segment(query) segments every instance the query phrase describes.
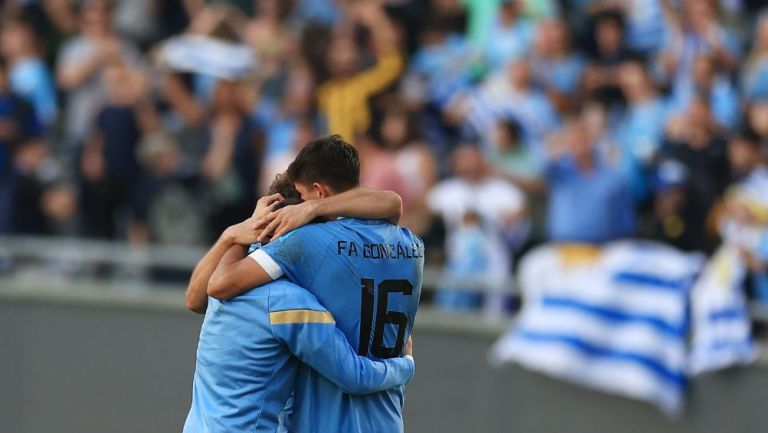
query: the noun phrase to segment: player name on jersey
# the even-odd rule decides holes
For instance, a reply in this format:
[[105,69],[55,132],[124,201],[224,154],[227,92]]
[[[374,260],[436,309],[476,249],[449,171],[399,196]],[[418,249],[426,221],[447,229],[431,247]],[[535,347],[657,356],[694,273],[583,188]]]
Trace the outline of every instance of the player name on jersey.
[[403,244],[399,242],[396,244],[364,244],[360,245],[352,241],[339,240],[337,243],[337,254],[377,260],[380,259],[412,259],[424,257],[424,245],[419,243],[413,243]]

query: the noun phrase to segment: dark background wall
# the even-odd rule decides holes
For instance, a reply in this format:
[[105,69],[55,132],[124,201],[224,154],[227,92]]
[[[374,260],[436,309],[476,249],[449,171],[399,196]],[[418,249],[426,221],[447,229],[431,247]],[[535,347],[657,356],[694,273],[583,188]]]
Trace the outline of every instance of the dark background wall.
[[[0,297],[0,432],[7,433],[125,433],[179,432],[188,409],[196,343],[201,318],[176,307],[150,308],[140,302],[61,302],[43,298]],[[757,367],[729,371],[697,379],[692,385],[686,416],[670,422],[650,406],[564,384],[510,365],[497,370],[488,366],[485,355],[494,338],[481,326],[468,333],[463,326],[448,326],[424,314],[414,336],[418,373],[408,388],[406,403],[406,431],[417,433],[486,432],[566,432],[605,433],[692,432],[755,433],[768,431],[768,369]]]

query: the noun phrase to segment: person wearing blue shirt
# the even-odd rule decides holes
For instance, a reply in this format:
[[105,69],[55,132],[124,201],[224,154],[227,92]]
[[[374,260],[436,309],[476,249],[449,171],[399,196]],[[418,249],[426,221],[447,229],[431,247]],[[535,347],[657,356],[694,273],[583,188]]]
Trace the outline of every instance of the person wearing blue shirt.
[[550,131],[558,126],[560,120],[557,112],[545,93],[534,87],[530,67],[524,59],[518,59],[511,62],[504,71],[491,75],[476,89],[469,92],[462,98],[457,98],[451,110],[461,118],[466,129],[483,140],[490,139],[498,122],[503,119],[513,119],[520,124],[522,136],[534,152],[540,152],[540,145]]
[[550,241],[600,243],[632,235],[635,227],[634,205],[623,175],[617,170],[605,164],[596,154],[583,124],[573,119],[566,128],[567,134],[565,138],[567,147],[563,155],[553,155],[546,169],[545,176],[550,191],[547,218]]
[[30,23],[18,18],[13,18],[4,22],[0,38],[0,51],[7,60],[9,65],[9,77],[11,90],[16,94],[23,97],[33,106],[36,116],[45,128],[51,127],[58,113],[56,90],[52,76],[36,48],[35,33]]
[[620,168],[626,178],[635,200],[644,200],[650,192],[647,183],[646,169],[654,160],[663,141],[665,121],[669,113],[668,103],[658,94],[652,81],[642,62],[636,59],[623,62],[619,69],[618,80],[627,105],[616,129],[616,139],[620,153]]
[[709,55],[700,54],[694,61],[692,72],[692,80],[675,87],[671,96],[670,107],[672,114],[679,115],[686,112],[697,95],[703,96],[709,103],[713,119],[718,126],[727,130],[732,130],[736,127],[740,117],[740,94],[727,75],[718,70],[713,57]]
[[529,59],[529,63],[536,81],[539,86],[548,93],[555,93],[560,98],[568,98],[576,93],[586,66],[586,60],[579,54],[572,49],[569,31],[564,21],[559,18],[540,22],[535,37],[534,48]]
[[[335,324],[335,318],[308,291],[282,278],[226,302],[206,297],[206,281],[214,270],[212,263],[220,260],[222,239],[247,245],[256,239],[256,232],[253,228],[253,218],[249,219],[227,229],[220,240],[196,267],[187,292],[187,306],[194,311],[206,313],[200,335],[191,407],[184,426],[186,433],[243,431],[264,432],[284,431],[281,415],[293,389],[298,367],[302,361],[344,392],[359,394],[380,391],[405,384],[413,375],[414,364],[408,347],[406,357],[376,361],[356,354]],[[287,203],[299,197],[292,184],[279,176],[270,188],[274,194],[259,201],[255,215]],[[370,207],[364,198],[345,201],[355,207],[365,206],[373,217],[399,214],[399,200],[392,201],[389,193],[362,191],[384,205]],[[346,196],[353,199],[360,190]]]
[[[421,290],[424,254],[424,243],[408,230],[384,221],[349,218],[301,227],[315,218],[318,202],[357,187],[359,183],[359,158],[356,149],[338,136],[318,138],[307,144],[288,168],[287,174],[306,203],[287,207],[269,214],[262,236],[272,236],[273,242],[247,256],[243,248],[233,248],[224,255],[209,281],[208,294],[221,300],[232,299],[251,287],[265,284],[282,277],[309,290],[333,315],[339,328],[358,354],[374,359],[386,359],[400,357],[412,330]],[[313,370],[300,366],[294,391],[293,412],[287,423],[289,431],[325,433],[345,432],[394,433],[403,431],[402,411],[404,403],[404,387],[361,396],[350,395]]]
[[448,23],[440,20],[436,20],[428,23],[424,31],[422,47],[415,53],[410,62],[405,80],[406,91],[420,87],[419,96],[426,102],[433,104],[437,107],[444,107],[455,94],[470,87],[474,79],[473,65],[480,59],[479,53],[463,35],[451,32]]
[[510,60],[521,58],[527,54],[532,43],[535,27],[534,23],[521,16],[522,6],[519,2],[511,1],[503,1],[498,16],[486,29],[483,41],[483,51],[490,68],[494,70],[500,69],[507,65]]

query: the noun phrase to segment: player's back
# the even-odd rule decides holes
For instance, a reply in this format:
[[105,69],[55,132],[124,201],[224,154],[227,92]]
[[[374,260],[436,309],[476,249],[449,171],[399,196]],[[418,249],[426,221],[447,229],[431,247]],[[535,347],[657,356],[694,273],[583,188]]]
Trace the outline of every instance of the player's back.
[[274,337],[270,323],[270,299],[279,298],[305,302],[302,293],[311,296],[302,289],[284,280],[279,280],[252,290],[223,303],[210,297],[198,344],[196,368],[193,385],[193,400],[184,428],[184,433],[197,433],[242,431],[257,432],[276,432],[279,424],[279,417],[293,388],[298,362]]
[[[279,270],[291,281],[310,290],[334,316],[337,324],[357,353],[375,359],[400,356],[404,344],[412,330],[421,291],[424,249],[422,241],[408,230],[380,221],[357,220],[351,218],[303,227],[268,245],[264,250],[268,256],[253,257],[269,272]],[[295,387],[294,413],[289,430],[298,433],[314,432],[321,433],[354,432],[379,433],[395,433],[402,430],[402,409],[404,401],[404,387],[399,387],[383,392],[359,396],[346,395],[337,387],[307,367],[300,367]]]

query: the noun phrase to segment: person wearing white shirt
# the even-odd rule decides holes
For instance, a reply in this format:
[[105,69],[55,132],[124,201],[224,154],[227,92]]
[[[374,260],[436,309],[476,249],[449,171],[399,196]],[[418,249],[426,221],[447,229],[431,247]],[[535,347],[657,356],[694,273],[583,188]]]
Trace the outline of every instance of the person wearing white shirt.
[[485,273],[488,292],[484,308],[489,317],[499,317],[503,311],[505,283],[511,278],[511,252],[522,245],[526,237],[529,225],[525,195],[522,191],[509,181],[492,175],[487,161],[478,147],[471,145],[463,145],[456,150],[453,156],[453,176],[437,184],[427,195],[427,204],[433,211],[441,216],[447,228],[446,251],[448,264],[456,259],[452,256],[458,252],[449,247],[454,244],[452,237],[459,229],[466,212],[476,212],[483,221],[486,228],[489,232],[487,238],[487,263]]

